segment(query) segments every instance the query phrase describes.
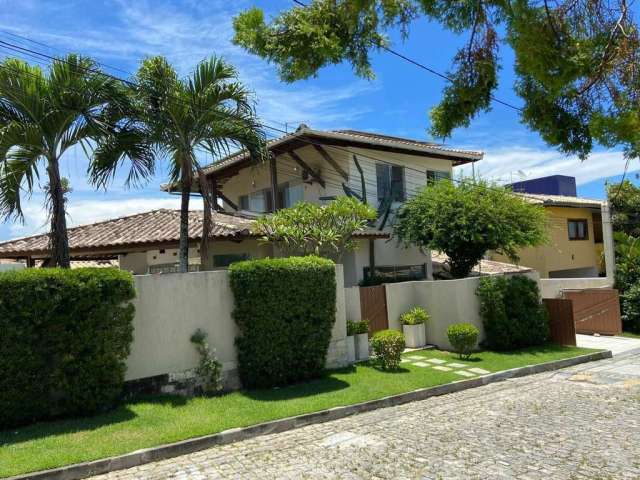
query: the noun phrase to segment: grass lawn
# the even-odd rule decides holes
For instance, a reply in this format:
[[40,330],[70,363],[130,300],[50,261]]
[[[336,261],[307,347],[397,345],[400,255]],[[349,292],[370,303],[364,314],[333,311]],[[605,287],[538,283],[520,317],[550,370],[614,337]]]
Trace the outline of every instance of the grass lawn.
[[[365,401],[422,388],[453,382],[465,378],[453,373],[403,362],[400,370],[392,373],[381,371],[372,365],[365,363],[357,366],[329,372],[324,377],[307,383],[276,389],[233,392],[219,397],[190,399],[168,396],[156,396],[128,403],[111,412],[88,418],[39,423],[34,425],[0,433],[0,477],[13,475],[117,455],[140,449],[272,420]],[[457,355],[433,350],[414,352],[405,355],[465,364],[469,368],[478,367],[492,372],[576,356],[595,351],[586,349],[550,345],[506,353],[484,352],[477,353],[469,360],[458,360]]]
[[638,334],[630,332],[623,332],[622,335],[624,337],[639,339],[640,339],[640,334]]

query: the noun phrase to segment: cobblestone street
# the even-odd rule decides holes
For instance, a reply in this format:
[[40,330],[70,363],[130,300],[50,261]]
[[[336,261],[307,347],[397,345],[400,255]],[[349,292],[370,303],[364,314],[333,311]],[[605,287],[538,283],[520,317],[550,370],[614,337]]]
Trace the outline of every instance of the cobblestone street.
[[249,478],[396,479],[468,479],[640,479],[640,353],[579,366],[559,371],[516,379],[396,407],[378,410],[344,419],[254,439],[101,476],[93,480]]

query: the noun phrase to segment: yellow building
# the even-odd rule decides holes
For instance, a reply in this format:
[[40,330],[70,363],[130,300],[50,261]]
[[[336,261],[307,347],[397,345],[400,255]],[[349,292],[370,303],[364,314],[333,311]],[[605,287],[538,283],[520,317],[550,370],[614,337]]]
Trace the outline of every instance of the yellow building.
[[[542,246],[522,249],[519,253],[520,258],[519,265],[529,267],[539,272],[541,278],[582,278],[602,276],[613,276],[612,265],[613,244],[610,226],[607,204],[600,201],[569,196],[515,193],[530,201],[544,206],[548,214],[548,241]],[[488,257],[492,260],[509,262],[505,256],[493,253]],[[605,250],[610,261],[605,263]],[[610,269],[605,268],[608,262]]]

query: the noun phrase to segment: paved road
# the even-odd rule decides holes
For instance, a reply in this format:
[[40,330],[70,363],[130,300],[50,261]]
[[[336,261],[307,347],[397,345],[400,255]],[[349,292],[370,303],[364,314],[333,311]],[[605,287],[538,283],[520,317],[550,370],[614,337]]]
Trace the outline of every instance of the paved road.
[[640,353],[490,385],[406,405],[379,410],[344,419],[250,440],[98,477],[93,480],[176,479],[257,478],[384,479],[640,479]]

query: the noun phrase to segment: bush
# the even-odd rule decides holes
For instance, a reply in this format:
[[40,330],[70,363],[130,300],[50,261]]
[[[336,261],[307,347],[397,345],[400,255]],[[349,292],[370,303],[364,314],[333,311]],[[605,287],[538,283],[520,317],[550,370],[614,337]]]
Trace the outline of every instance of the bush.
[[469,358],[478,341],[479,331],[474,325],[467,323],[459,323],[450,325],[447,330],[447,336],[455,352],[459,354],[460,358]]
[[229,267],[231,286],[235,300],[234,318],[239,328],[239,335],[236,339],[240,377],[245,387],[269,387],[283,385],[319,376],[323,372],[332,329],[335,322],[336,298],[335,265],[332,261],[315,257],[293,257],[287,258],[254,260],[235,263]]
[[359,321],[347,321],[347,336],[350,336],[358,334],[368,333],[369,327],[369,320],[361,320]]
[[394,330],[383,330],[376,333],[371,340],[371,344],[376,357],[382,368],[386,370],[394,370],[398,368],[401,360],[401,355],[405,347],[405,337],[401,332]]
[[494,350],[509,350],[542,344],[547,341],[549,332],[547,312],[540,298],[537,282],[524,276],[514,276],[512,277],[485,277],[481,279],[476,293],[480,299],[480,313],[485,330],[487,347]]
[[404,325],[417,325],[426,323],[429,319],[429,315],[423,308],[419,307],[415,307],[401,315],[399,321]]
[[203,393],[208,394],[212,394],[220,392],[223,387],[221,376],[222,374],[222,365],[217,359],[214,349],[211,349],[206,339],[208,335],[203,329],[197,329],[190,338],[191,343],[193,343],[200,357],[199,364],[195,371]]
[[133,281],[129,273],[115,269],[82,269],[74,270],[52,269],[28,269],[18,272],[0,273],[0,357],[3,363],[0,372],[0,429],[54,417],[92,414],[112,407],[121,394],[126,367],[125,362],[132,342],[134,307],[130,302],[135,296]]
[[623,315],[622,318],[624,330],[627,331],[640,334],[640,284],[636,284],[628,289],[622,296]]

